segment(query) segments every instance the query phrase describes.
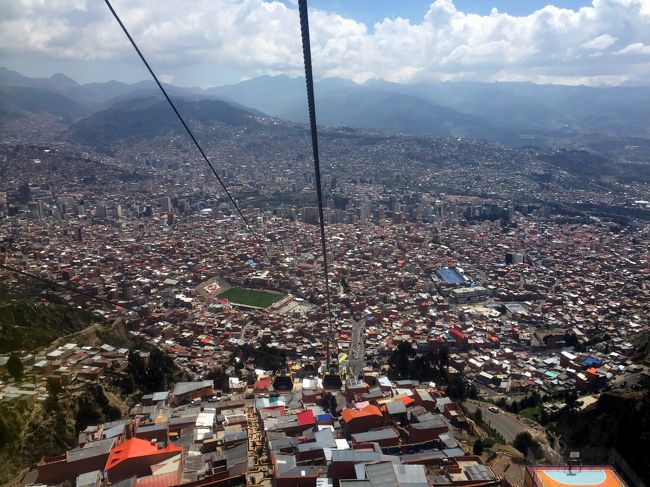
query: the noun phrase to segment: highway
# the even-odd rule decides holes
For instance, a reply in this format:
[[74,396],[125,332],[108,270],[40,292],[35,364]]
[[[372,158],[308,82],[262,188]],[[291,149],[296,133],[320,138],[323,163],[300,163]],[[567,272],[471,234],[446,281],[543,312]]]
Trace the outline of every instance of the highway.
[[[518,434],[528,430],[526,426],[511,415],[500,410],[500,413],[495,413],[488,410],[488,407],[492,404],[481,403],[481,409],[484,421],[501,434],[507,443],[511,443]],[[469,414],[473,412],[478,408],[478,402],[473,400],[466,400],[463,404]]]

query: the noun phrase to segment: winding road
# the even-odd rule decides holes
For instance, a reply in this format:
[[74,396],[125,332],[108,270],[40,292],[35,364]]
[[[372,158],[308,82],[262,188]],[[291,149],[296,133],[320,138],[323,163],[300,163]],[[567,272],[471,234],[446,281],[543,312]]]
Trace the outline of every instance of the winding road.
[[[502,435],[506,442],[511,443],[519,433],[530,430],[527,426],[511,415],[501,410],[497,413],[491,412],[488,408],[492,404],[480,403],[480,408],[483,416],[483,420]],[[472,400],[466,400],[463,404],[468,412],[473,413],[479,406],[479,402]]]

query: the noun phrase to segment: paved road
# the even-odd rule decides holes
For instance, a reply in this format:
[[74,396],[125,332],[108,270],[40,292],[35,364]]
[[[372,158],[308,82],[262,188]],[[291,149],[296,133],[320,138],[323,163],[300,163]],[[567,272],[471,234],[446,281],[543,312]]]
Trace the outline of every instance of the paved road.
[[[500,433],[508,444],[512,442],[519,433],[529,430],[526,426],[511,415],[500,410],[500,413],[495,413],[488,410],[489,404],[481,403],[481,409],[484,421]],[[471,400],[469,400],[463,403],[468,412],[474,412],[478,406],[478,402]]]
[[358,321],[353,320],[352,325],[351,344],[349,361],[348,363],[349,375],[357,379],[362,372],[365,365],[365,322],[363,318]]
[[646,372],[645,367],[643,370],[629,374],[621,376],[617,378],[613,381],[613,387],[621,387],[621,385],[624,381],[626,383],[625,387],[630,387],[638,383],[638,382]]
[[240,338],[241,340],[245,340],[245,337],[247,330],[253,326],[252,320],[249,319],[243,326],[241,330]]

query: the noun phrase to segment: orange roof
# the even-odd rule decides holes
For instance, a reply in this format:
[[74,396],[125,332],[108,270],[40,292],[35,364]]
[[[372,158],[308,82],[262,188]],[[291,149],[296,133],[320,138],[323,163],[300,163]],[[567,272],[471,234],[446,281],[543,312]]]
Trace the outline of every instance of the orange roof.
[[397,401],[401,401],[407,407],[415,402],[416,401],[412,398],[408,396],[404,396],[396,399]]
[[170,452],[182,452],[182,447],[179,447],[169,444],[164,448],[160,449],[155,445],[146,440],[140,439],[134,437],[119,445],[112,450],[106,464],[105,470],[108,470],[114,467],[123,461],[131,458],[151,456],[156,454]]
[[346,423],[350,423],[351,421],[365,417],[372,416],[377,416],[381,417],[382,413],[378,407],[373,405],[369,405],[360,410],[347,408],[342,411],[341,415],[343,419]]

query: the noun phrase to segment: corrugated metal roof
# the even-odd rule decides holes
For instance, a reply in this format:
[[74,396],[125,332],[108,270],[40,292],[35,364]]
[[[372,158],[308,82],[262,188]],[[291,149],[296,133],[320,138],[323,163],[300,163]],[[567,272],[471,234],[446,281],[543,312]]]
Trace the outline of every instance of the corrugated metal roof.
[[203,380],[205,381],[187,382],[180,382],[175,384],[173,391],[174,396],[180,396],[194,391],[213,386],[213,382],[210,380]]
[[397,432],[393,428],[389,427],[378,430],[361,433],[352,434],[351,436],[355,442],[359,443],[376,441],[384,439],[389,439],[398,437]]
[[380,454],[377,452],[369,452],[350,450],[336,450],[332,452],[332,462],[354,462],[375,461],[380,458]]
[[88,443],[83,448],[75,450],[71,450],[66,453],[67,462],[73,462],[101,455],[108,454],[117,440],[114,438],[110,438]]
[[466,476],[471,480],[478,480],[482,481],[495,479],[495,477],[489,469],[484,465],[478,464],[467,466],[463,469]]

